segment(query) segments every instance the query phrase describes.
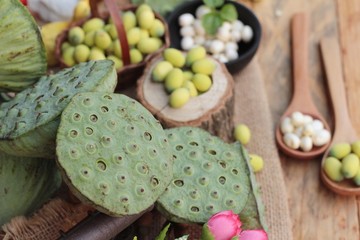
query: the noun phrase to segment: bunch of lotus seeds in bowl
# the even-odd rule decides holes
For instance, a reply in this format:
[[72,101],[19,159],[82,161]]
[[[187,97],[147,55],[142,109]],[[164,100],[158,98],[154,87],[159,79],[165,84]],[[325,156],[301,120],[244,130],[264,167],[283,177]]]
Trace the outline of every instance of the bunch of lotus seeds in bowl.
[[152,71],[152,80],[155,82],[163,83],[166,91],[169,95],[169,105],[174,108],[180,108],[186,104],[190,99],[208,91],[212,85],[212,74],[216,67],[214,60],[207,56],[205,48],[200,46],[191,49],[187,54],[175,48],[168,48],[163,51],[163,59],[156,63]]
[[302,151],[307,152],[311,151],[315,147],[320,147],[328,143],[331,139],[331,134],[328,130],[324,128],[324,123],[317,119],[313,119],[313,117],[309,115],[298,112],[293,112],[290,116],[285,118],[281,121],[280,128],[283,135],[283,139],[285,144],[289,147],[293,149],[298,149]]
[[205,15],[211,12],[211,8],[205,5],[201,5],[196,9],[195,16],[190,13],[185,13],[179,16],[178,22],[180,27],[181,43],[181,48],[187,51],[196,46],[200,45],[205,47],[208,53],[221,62],[226,63],[236,59],[239,57],[238,50],[238,45],[241,41],[248,44],[253,38],[254,33],[252,28],[241,21],[237,18],[237,12],[235,19],[231,21],[227,20],[223,21],[221,25],[217,29],[214,34],[209,33],[203,25],[203,19]]

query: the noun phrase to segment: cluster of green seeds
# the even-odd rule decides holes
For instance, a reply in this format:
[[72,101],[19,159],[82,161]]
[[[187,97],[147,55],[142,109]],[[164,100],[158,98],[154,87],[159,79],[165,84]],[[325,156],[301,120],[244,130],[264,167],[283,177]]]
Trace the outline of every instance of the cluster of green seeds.
[[176,49],[172,48],[165,49],[163,56],[164,59],[156,64],[152,71],[152,80],[156,82],[161,82],[165,85],[165,90],[170,94],[169,99],[169,105],[174,108],[179,108],[185,105],[189,101],[190,97],[195,97],[208,91],[212,85],[212,74],[216,68],[216,64],[213,60],[206,56],[206,51],[204,47],[199,46],[192,49],[186,54]]
[[360,153],[360,140],[350,143],[338,143],[333,145],[330,150],[328,156],[323,164],[323,168],[327,176],[332,180],[337,182],[341,182],[345,179],[352,179],[357,186],[360,186],[360,159],[359,161]]
[[[67,40],[61,45],[62,58],[66,65],[71,66],[81,62],[85,62],[91,60],[96,60],[109,59],[115,62],[115,66],[117,70],[123,67],[122,52],[116,27],[111,17],[106,21],[100,18],[91,18],[80,26],[73,27],[68,31]],[[145,55],[150,54],[158,50],[163,44],[162,38],[165,33],[165,26],[159,19],[155,18],[155,15],[150,6],[143,4],[137,8],[135,12],[131,11],[125,11],[121,16],[126,32],[127,39],[130,49],[130,60],[133,65],[143,61]]]

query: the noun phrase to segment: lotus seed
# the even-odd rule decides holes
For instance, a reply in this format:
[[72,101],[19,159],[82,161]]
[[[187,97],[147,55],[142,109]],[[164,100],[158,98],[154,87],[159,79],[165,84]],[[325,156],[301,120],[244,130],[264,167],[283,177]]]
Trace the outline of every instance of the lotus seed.
[[180,187],[184,186],[184,182],[181,180],[175,180],[174,183],[176,186]]
[[93,129],[89,127],[86,127],[85,131],[87,135],[92,135],[93,133]]
[[106,169],[106,165],[104,161],[102,160],[98,160],[97,163],[97,168],[102,171],[105,171]]
[[91,115],[90,117],[90,121],[93,122],[97,122],[98,118],[96,115]]
[[223,176],[221,176],[221,178],[220,176],[218,180],[221,185],[224,185],[226,182],[226,178]]

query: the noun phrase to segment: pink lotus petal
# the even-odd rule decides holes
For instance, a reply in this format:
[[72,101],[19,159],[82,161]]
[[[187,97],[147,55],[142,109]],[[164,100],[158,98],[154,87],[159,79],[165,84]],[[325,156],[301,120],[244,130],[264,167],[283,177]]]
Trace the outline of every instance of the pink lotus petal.
[[240,240],[268,240],[268,238],[267,233],[263,230],[245,230],[241,232],[240,236]]

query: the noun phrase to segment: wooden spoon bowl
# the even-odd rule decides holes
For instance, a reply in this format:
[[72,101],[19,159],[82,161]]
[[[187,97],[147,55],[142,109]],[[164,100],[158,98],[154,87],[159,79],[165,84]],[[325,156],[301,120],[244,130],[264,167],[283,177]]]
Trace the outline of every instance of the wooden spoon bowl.
[[[353,126],[348,111],[343,76],[341,65],[341,58],[339,45],[336,38],[323,38],[320,43],[321,51],[327,79],[330,94],[334,111],[335,121],[335,128],[332,141],[331,146],[337,143],[351,143],[359,139]],[[355,183],[350,179],[339,182],[332,181],[326,174],[323,168],[325,160],[328,155],[330,148],[325,153],[322,160],[322,163],[320,172],[321,178],[326,187],[338,194],[347,196],[356,195],[360,195],[360,187],[355,185]]]
[[293,67],[293,96],[291,102],[286,110],[283,114],[277,127],[275,135],[277,144],[280,150],[288,156],[298,159],[307,160],[316,158],[325,152],[329,145],[328,143],[320,147],[313,147],[310,151],[306,152],[299,149],[292,149],[286,145],[283,139],[283,135],[280,129],[281,122],[287,117],[289,117],[292,113],[297,111],[311,116],[315,119],[319,120],[324,123],[324,128],[331,132],[329,126],[323,117],[319,112],[313,102],[309,86],[308,67],[308,16],[303,13],[296,13],[292,19],[292,45]]

